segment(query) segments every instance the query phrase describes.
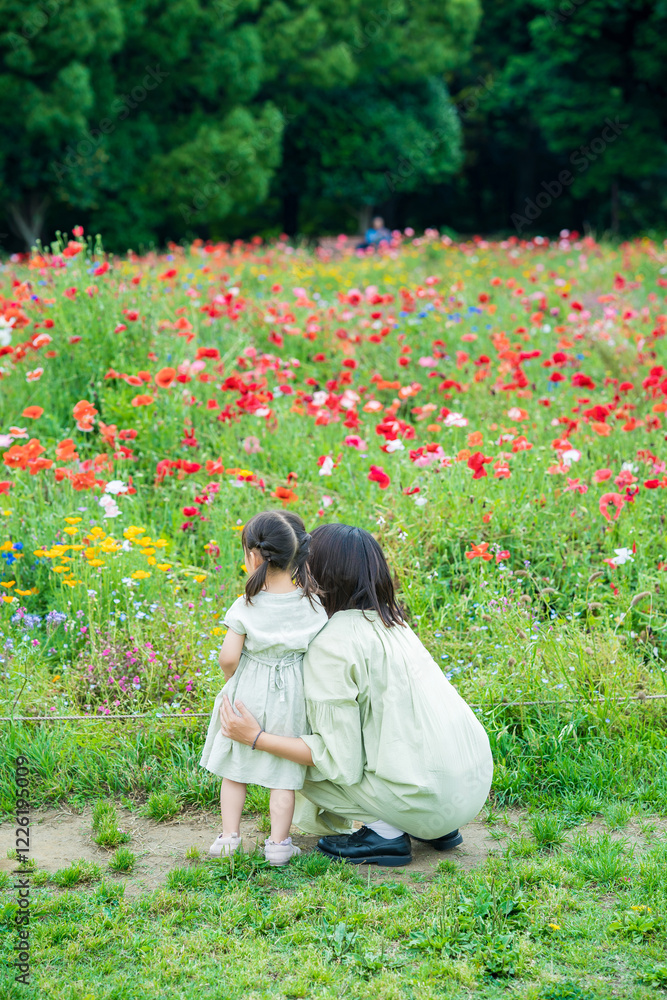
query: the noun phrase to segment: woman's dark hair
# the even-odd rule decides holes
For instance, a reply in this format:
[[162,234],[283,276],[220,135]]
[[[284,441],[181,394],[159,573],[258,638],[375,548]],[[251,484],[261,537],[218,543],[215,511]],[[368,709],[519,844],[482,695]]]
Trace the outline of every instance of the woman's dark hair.
[[265,586],[268,569],[273,568],[284,571],[291,571],[293,582],[301,588],[311,604],[318,590],[308,566],[311,539],[311,535],[306,532],[304,523],[298,515],[290,512],[266,511],[253,516],[245,525],[242,534],[242,544],[247,551],[258,550],[263,561],[247,581],[245,589],[246,602],[251,604],[253,599]]
[[381,547],[372,535],[364,529],[343,524],[328,524],[316,528],[313,533],[309,559],[310,570],[318,586],[322,602],[329,618],[338,611],[354,609],[377,611],[386,626],[405,625],[403,614],[396,600],[393,582],[387,562]]

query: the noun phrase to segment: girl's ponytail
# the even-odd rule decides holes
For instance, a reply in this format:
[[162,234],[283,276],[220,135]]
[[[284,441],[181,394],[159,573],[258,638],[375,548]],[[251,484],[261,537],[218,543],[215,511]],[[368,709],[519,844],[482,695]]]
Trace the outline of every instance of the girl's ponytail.
[[319,595],[319,589],[317,584],[309,569],[308,560],[310,551],[311,535],[304,531],[298,534],[299,546],[295,558],[295,572],[293,577],[294,581],[303,591],[309,601],[313,606],[313,598]]
[[257,595],[265,587],[268,565],[268,561],[265,559],[251,575],[246,582],[245,593],[247,603],[251,603],[251,599]]

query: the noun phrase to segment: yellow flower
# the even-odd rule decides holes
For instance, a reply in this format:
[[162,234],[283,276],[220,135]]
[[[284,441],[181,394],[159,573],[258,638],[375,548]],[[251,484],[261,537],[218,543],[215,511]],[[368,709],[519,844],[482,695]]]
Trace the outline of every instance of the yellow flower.
[[20,590],[18,589],[14,592],[18,595],[23,596],[28,596],[34,593],[35,592],[35,588],[33,588],[29,590]]
[[142,546],[152,546],[152,540],[150,536],[146,536],[140,539],[135,540],[135,544]]
[[97,547],[91,547],[86,547],[84,554],[87,559],[91,559],[96,557],[97,551]]
[[84,549],[86,547],[82,544],[78,544],[74,545],[70,545],[69,548],[72,551],[80,551]]
[[15,586],[16,582],[15,580],[11,580],[13,581],[4,582],[0,582],[0,586],[2,586],[8,589],[9,589]]
[[158,539],[152,544],[157,548],[163,548],[167,547],[168,543],[168,541],[164,539]]
[[83,519],[79,517],[65,517],[64,519],[68,524],[73,525],[80,523]]
[[142,527],[133,526],[129,526],[123,533],[124,537],[129,540],[131,540],[145,532],[145,529]]
[[6,603],[11,603],[15,601],[15,598],[9,595],[2,595],[2,601]]
[[156,563],[156,559],[153,555],[149,556],[148,555],[147,562],[149,565],[155,565]]
[[70,567],[59,565],[57,566],[52,567],[53,572],[59,573],[63,573],[68,571]]
[[37,549],[39,550],[34,550],[34,555],[38,557],[49,557],[48,552],[42,549]]
[[631,910],[640,912],[645,911],[648,913],[652,912],[651,908],[645,905],[634,905],[630,907]]
[[51,547],[47,554],[51,558],[60,557],[69,550],[72,546],[66,545],[59,544],[61,545],[55,545]]
[[150,573],[142,570],[138,570],[131,574],[131,578],[139,580],[148,578],[152,575]]
[[561,926],[559,924],[553,923],[549,923],[548,925],[551,929],[556,930],[561,930]]
[[65,533],[71,536],[76,534],[78,532],[78,528],[76,527],[68,527],[64,529],[64,533]]
[[195,576],[194,575],[194,580],[199,583],[203,582],[206,578],[206,574],[200,574]]
[[60,675],[58,674],[57,674],[53,676],[52,680],[54,683],[58,681],[60,679]]
[[10,516],[12,512],[11,508],[6,510],[3,510],[2,513],[5,516]]
[[146,547],[148,548],[143,548],[140,550],[143,555],[150,556],[154,555],[155,549],[154,547]]
[[112,536],[108,536],[100,545],[99,547],[102,552],[108,553],[115,552],[120,550],[120,546]]
[[89,559],[88,564],[89,566],[94,567],[104,566],[105,565],[103,561],[99,559],[95,558],[91,559]]
[[96,526],[91,529],[89,533],[91,537],[100,539],[106,537],[106,533],[100,526]]
[[10,540],[6,541],[0,545],[0,551],[11,551],[13,548],[13,544]]
[[172,568],[171,564],[163,563],[161,564],[157,564],[157,569],[165,572],[171,569]]

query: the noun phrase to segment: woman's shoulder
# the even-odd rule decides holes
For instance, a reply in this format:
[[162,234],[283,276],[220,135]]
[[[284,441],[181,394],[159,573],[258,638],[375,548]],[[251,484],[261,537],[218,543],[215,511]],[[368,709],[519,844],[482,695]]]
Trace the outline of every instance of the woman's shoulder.
[[311,645],[330,646],[335,642],[336,646],[342,644],[357,643],[359,639],[359,633],[364,633],[366,629],[372,627],[371,621],[365,617],[365,613],[356,609],[336,612],[326,623],[313,641]]

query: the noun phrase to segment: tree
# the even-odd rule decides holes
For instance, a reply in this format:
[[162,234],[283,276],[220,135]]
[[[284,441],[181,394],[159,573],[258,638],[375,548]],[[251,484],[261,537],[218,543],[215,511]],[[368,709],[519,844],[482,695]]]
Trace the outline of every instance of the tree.
[[352,70],[344,86],[331,85],[305,90],[296,79],[280,85],[281,98],[292,117],[284,139],[283,161],[274,187],[282,201],[284,229],[295,233],[303,224],[302,216],[317,214],[320,203],[336,206],[340,225],[340,208],[357,217],[362,230],[374,206],[391,206],[399,193],[409,193],[452,174],[459,167],[461,146],[459,123],[441,76],[462,62],[467,56],[479,18],[478,0],[447,0],[438,4],[427,0],[388,0],[384,8],[365,1],[349,6],[346,23],[334,25]]
[[192,220],[210,222],[224,217],[233,203],[253,204],[262,200],[279,159],[283,119],[269,100],[255,100],[263,79],[264,60],[260,34],[253,22],[260,0],[229,0],[215,4],[204,0],[176,0],[164,5],[151,0],[48,0],[27,6],[15,0],[0,0],[0,16],[5,30],[0,39],[4,67],[0,77],[0,113],[5,126],[0,143],[0,187],[10,223],[30,246],[45,228],[47,218],[57,223],[83,215],[104,232],[109,243],[120,247],[185,233]]
[[[505,0],[487,7],[469,65],[449,79],[455,98],[474,88],[480,77],[491,81],[476,113],[463,121],[467,162],[456,186],[461,213],[459,226],[478,229],[507,228],[513,223],[521,232],[533,228],[548,230],[588,222],[601,228],[623,225],[629,230],[655,221],[656,209],[667,210],[664,194],[665,134],[667,107],[664,68],[667,52],[667,4],[662,0]],[[559,181],[560,173],[570,174],[566,184]]]

